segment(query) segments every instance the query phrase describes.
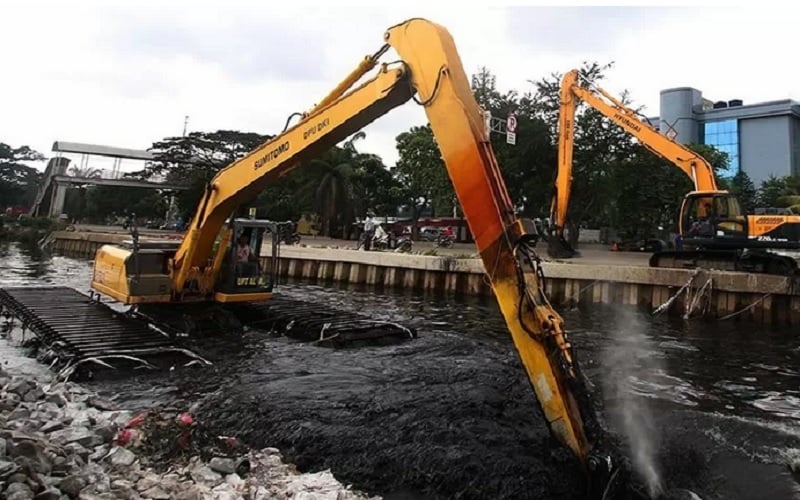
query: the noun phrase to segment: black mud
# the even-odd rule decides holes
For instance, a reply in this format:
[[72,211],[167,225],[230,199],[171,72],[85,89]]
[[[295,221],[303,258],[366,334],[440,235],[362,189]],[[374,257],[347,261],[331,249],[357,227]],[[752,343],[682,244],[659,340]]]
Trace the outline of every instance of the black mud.
[[288,460],[304,470],[333,469],[340,480],[354,484],[357,488],[383,494],[400,491],[430,498],[575,498],[583,483],[578,471],[565,454],[551,443],[518,362],[498,345],[445,336],[370,354],[368,363],[358,351],[326,352],[309,363],[306,346],[288,347],[253,360],[252,371],[243,366],[237,383],[209,399],[201,408],[200,415],[212,415],[220,430],[236,433],[253,446],[276,446],[284,450]]
[[[584,479],[569,455],[551,440],[511,342],[502,337],[502,323],[487,315],[480,335],[459,335],[447,331],[447,325],[428,324],[427,333],[416,340],[396,346],[331,350],[250,331],[239,345],[209,352],[218,364],[215,370],[193,367],[175,371],[169,380],[114,383],[114,392],[126,392],[117,399],[140,402],[141,406],[155,400],[186,407],[196,401],[195,414],[220,435],[236,435],[252,447],[276,446],[303,471],[331,470],[340,480],[356,488],[391,498],[583,499]],[[719,443],[713,429],[721,426],[711,416],[670,403],[650,403],[654,417],[651,426],[659,436],[658,467],[668,488],[687,488],[705,499],[785,498],[793,482],[775,463],[755,464],[739,444]],[[797,439],[744,422],[735,421],[723,423],[746,447],[748,433],[758,432],[760,440],[771,439],[775,446],[785,446]],[[771,480],[750,492],[734,479],[741,474]],[[599,362],[587,353],[586,372],[599,385]],[[612,429],[617,421],[613,400],[606,414]],[[596,339],[584,338],[585,345],[592,346]]]

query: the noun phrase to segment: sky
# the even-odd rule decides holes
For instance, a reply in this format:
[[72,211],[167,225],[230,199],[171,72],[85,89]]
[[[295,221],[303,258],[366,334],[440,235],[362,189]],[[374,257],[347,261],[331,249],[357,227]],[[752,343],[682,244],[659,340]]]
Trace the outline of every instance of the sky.
[[[602,87],[617,96],[627,89],[635,105],[644,105],[646,115],[658,115],[659,90],[681,86],[696,87],[710,100],[744,99],[744,104],[789,98],[800,100],[800,66],[795,55],[798,6],[761,1],[755,9],[745,3],[701,2],[630,6],[624,3],[608,6],[591,2],[567,7],[518,2],[477,2],[470,8],[462,1],[347,2],[279,1],[74,1],[3,0],[0,10],[0,62],[0,140],[14,147],[27,145],[50,157],[53,142],[58,140],[142,149],[165,137],[181,135],[188,115],[188,131],[237,130],[273,134],[280,132],[291,112],[308,110],[363,59],[381,46],[384,29],[412,17],[423,17],[444,26],[452,34],[465,69],[470,75],[485,65],[496,77],[499,90],[533,90],[529,82],[580,66],[583,61],[614,62]],[[427,123],[423,109],[411,101],[368,125],[358,149],[380,155],[388,166],[396,161],[395,137],[412,126]],[[390,52],[383,59],[390,62],[397,57]]]

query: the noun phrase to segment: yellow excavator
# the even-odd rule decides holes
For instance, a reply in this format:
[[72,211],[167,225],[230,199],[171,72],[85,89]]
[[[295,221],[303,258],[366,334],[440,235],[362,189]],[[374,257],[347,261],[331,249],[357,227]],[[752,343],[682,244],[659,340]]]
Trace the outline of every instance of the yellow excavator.
[[[601,426],[561,316],[548,301],[539,257],[535,254],[536,235],[526,233],[509,196],[484,126],[484,115],[474,96],[452,37],[444,27],[416,17],[387,29],[381,49],[361,61],[359,66],[314,107],[302,115],[297,123],[222,170],[209,182],[184,237],[177,248],[113,245],[102,246],[95,255],[92,288],[125,304],[157,304],[162,308],[189,302],[204,304],[237,303],[268,300],[272,293],[270,276],[258,265],[261,240],[276,229],[265,222],[231,216],[237,210],[286,173],[327,150],[392,109],[412,100],[424,108],[474,239],[499,306],[552,436],[573,453],[585,473],[591,498],[644,498],[618,443]],[[391,48],[400,56],[393,63],[379,63],[379,58]],[[355,84],[376,67],[376,73],[359,86]]]
[[548,252],[551,257],[570,258],[577,254],[565,235],[571,225],[567,217],[572,179],[572,157],[574,141],[574,120],[578,99],[583,101],[639,140],[644,147],[678,167],[692,180],[695,189],[684,196],[680,207],[677,227],[683,249],[655,251],[650,260],[651,267],[700,267],[784,275],[797,273],[797,262],[794,258],[768,251],[772,249],[800,250],[800,215],[743,215],[738,199],[730,192],[718,188],[712,166],[700,155],[663,134],[639,117],[639,115],[603,89],[582,80],[579,71],[575,69],[563,75],[560,93],[558,168],[548,230]]

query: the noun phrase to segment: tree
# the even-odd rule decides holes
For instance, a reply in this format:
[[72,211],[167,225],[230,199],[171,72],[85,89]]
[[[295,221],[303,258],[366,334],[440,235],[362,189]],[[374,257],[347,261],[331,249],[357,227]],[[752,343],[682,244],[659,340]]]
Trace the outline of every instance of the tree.
[[779,177],[771,174],[767,179],[763,181],[759,190],[758,203],[763,207],[791,208],[795,211],[800,203],[800,177],[791,175]]
[[690,143],[685,146],[696,153],[708,162],[711,166],[718,185],[723,186],[732,181],[725,178],[722,173],[729,169],[729,157],[727,153],[718,149],[712,145],[697,143]]
[[397,182],[395,186],[394,196],[403,201],[410,211],[412,220],[418,220],[424,210],[434,208],[433,215],[436,216],[434,201],[453,200],[454,196],[454,191],[430,125],[414,126],[409,130],[398,135],[396,139],[399,156],[396,166],[392,169],[392,173]]
[[72,165],[68,170],[71,175],[75,177],[84,178],[100,178],[102,174],[102,170],[97,168],[85,167],[81,167],[76,165]]
[[[82,220],[90,214],[87,211],[87,192],[92,188],[85,185],[75,185],[68,188],[65,196],[64,211],[72,220]],[[82,167],[74,165],[69,167],[68,171],[73,177],[89,179],[101,178],[102,174],[102,169],[94,168],[88,166]]]
[[28,162],[43,161],[45,156],[26,146],[14,148],[7,144],[0,142],[0,198],[2,205],[0,209],[4,209],[10,206],[30,206],[33,202],[41,175],[38,170],[23,163]]
[[609,221],[618,231],[633,239],[656,237],[664,237],[664,232],[677,227],[677,217],[682,199],[687,192],[693,190],[693,184],[690,178],[681,170],[675,167],[671,162],[656,155],[641,145],[637,143],[630,157],[613,164],[610,169],[612,179],[611,184],[617,186],[616,200],[612,204]]
[[353,186],[353,179],[355,175],[355,169],[350,152],[346,150],[336,148],[330,150],[320,159],[315,159],[310,162],[308,168],[317,173],[310,180],[307,187],[309,192],[313,192],[315,202],[314,207],[320,215],[322,220],[322,234],[329,236],[339,236],[341,227],[347,227],[353,220],[354,216],[355,190]]
[[486,67],[482,65],[477,74],[472,75],[471,80],[471,87],[474,96],[479,105],[485,110],[490,111],[496,110],[502,106],[502,97],[496,86],[496,78],[492,72]]
[[357,207],[360,211],[356,214],[363,217],[367,209],[371,209],[378,215],[392,216],[396,214],[401,201],[398,197],[399,184],[378,155],[360,153],[356,162],[356,167],[352,181],[354,189],[355,199],[361,201]]
[[515,203],[518,211],[529,216],[542,216],[548,213],[552,191],[551,187],[556,167],[556,147],[548,125],[541,117],[543,113],[539,104],[530,92],[521,95],[515,90],[502,93],[496,88],[494,75],[483,66],[477,74],[472,76],[472,91],[480,106],[495,118],[505,119],[510,113],[514,113],[517,120],[516,145],[508,145],[505,135],[494,133],[490,135],[491,143],[510,196]]
[[176,199],[180,218],[187,219],[191,217],[207,185],[218,171],[239,159],[271,138],[271,136],[228,130],[219,130],[215,132],[193,132],[184,137],[169,137],[154,143],[149,150],[154,154],[155,160],[142,171],[134,175],[146,179],[153,175],[165,175],[167,182],[188,184],[191,188],[177,194]]
[[781,207],[780,198],[786,195],[787,189],[787,181],[785,177],[778,177],[771,175],[763,181],[760,187],[758,195],[758,203],[764,208]]
[[356,216],[364,216],[368,209],[376,210],[382,214],[393,214],[396,210],[397,204],[391,195],[394,181],[379,156],[359,152],[354,144],[365,137],[365,132],[358,132],[341,145],[329,149],[321,157],[311,160],[286,177],[286,182],[292,182],[294,189],[287,197],[296,207],[301,205],[304,209],[292,218],[298,218],[303,213],[313,211],[320,215],[322,223],[321,233],[330,236],[341,236],[348,237]]
[[[576,224],[584,224],[595,227],[619,221],[620,216],[625,217],[625,211],[617,207],[622,179],[613,172],[614,166],[623,164],[631,158],[636,148],[634,138],[599,112],[579,100],[575,110],[571,200],[567,216]],[[538,117],[548,126],[552,144],[557,145],[559,132],[558,123],[561,99],[560,95],[563,73],[553,73],[548,77],[531,82],[536,90],[533,99]],[[579,71],[581,76],[580,85],[596,84],[605,78],[605,72],[613,66],[613,62],[606,64],[584,62]],[[640,108],[634,107],[626,90],[619,96],[622,103],[637,112]],[[555,180],[556,168],[554,163],[550,184]]]
[[737,198],[745,214],[752,214],[755,210],[758,198],[758,193],[754,184],[747,174],[743,170],[739,170],[733,177],[730,183],[730,190]]
[[135,213],[137,217],[152,218],[157,219],[163,217],[167,208],[167,201],[163,195],[155,190],[137,187],[107,186],[98,185],[87,188],[85,196],[85,204],[83,208],[83,216],[99,223],[103,222],[109,215],[114,214]]

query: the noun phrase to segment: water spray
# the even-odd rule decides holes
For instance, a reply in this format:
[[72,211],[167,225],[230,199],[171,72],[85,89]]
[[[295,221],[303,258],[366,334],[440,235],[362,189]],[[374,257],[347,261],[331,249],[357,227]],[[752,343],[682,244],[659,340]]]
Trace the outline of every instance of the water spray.
[[635,395],[631,389],[631,381],[642,378],[647,373],[651,373],[660,369],[660,363],[651,356],[647,338],[643,332],[644,328],[633,314],[626,311],[618,319],[611,345],[603,352],[603,365],[607,368],[602,377],[607,404],[617,410],[618,415],[616,422],[627,440],[632,455],[631,460],[634,471],[640,476],[648,496],[652,499],[664,498],[665,491],[656,457],[659,443],[657,430],[653,425],[653,417],[647,404]]

